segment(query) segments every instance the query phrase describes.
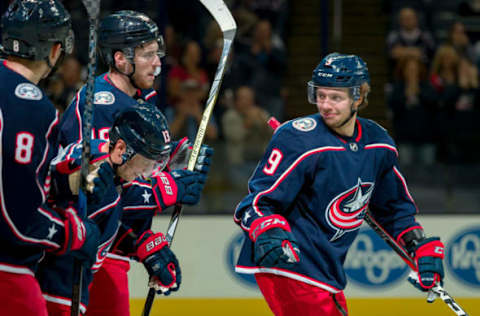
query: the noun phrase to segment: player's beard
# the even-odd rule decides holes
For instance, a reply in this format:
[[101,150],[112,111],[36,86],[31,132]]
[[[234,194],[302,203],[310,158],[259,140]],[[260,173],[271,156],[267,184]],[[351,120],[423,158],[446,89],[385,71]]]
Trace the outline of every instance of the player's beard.
[[152,70],[151,75],[153,77],[150,77],[150,72],[144,75],[138,75],[138,70],[133,74],[132,79],[137,87],[141,89],[152,89],[155,78],[154,72]]

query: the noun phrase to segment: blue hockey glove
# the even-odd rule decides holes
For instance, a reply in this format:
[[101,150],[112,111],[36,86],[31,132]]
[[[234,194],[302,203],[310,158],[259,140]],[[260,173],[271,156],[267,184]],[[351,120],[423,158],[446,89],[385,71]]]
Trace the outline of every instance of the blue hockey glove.
[[95,222],[87,218],[82,221],[78,216],[76,210],[69,206],[64,213],[65,219],[64,223],[65,235],[64,244],[61,250],[55,254],[61,255],[67,252],[71,252],[71,254],[80,260],[85,267],[90,268],[95,263],[99,239],[100,239],[100,232]]
[[91,203],[95,204],[101,202],[108,189],[113,186],[115,186],[114,181],[115,173],[111,165],[105,160],[95,171],[88,174],[87,179],[87,189],[88,193],[87,196],[89,205]]
[[254,243],[254,258],[255,262],[258,266],[269,267],[276,267],[287,268],[299,262],[299,250],[287,220],[282,215],[272,215],[256,219],[251,225],[250,234],[249,233],[250,238]]
[[412,275],[408,277],[408,281],[418,289],[422,291],[427,291],[433,287],[438,283],[442,284],[444,273],[443,263],[444,253],[444,246],[439,237],[430,237],[418,243],[414,249],[415,255],[414,259],[415,259],[418,269],[418,277],[416,278]]
[[171,291],[177,291],[181,283],[181,272],[178,261],[175,255],[170,249],[164,235],[160,233],[155,234],[151,231],[147,231],[137,240],[137,256],[144,265],[150,276],[149,286],[154,288],[159,294],[169,295]]
[[194,170],[202,173],[206,175],[208,172],[210,167],[211,161],[211,155],[212,157],[214,151],[213,148],[212,148],[207,145],[202,145],[200,149],[196,164]]
[[163,209],[178,203],[193,205],[199,202],[201,193],[205,184],[206,178],[206,174],[198,172],[185,170],[175,170],[169,173],[163,172],[159,173],[153,180],[152,186],[157,203]]

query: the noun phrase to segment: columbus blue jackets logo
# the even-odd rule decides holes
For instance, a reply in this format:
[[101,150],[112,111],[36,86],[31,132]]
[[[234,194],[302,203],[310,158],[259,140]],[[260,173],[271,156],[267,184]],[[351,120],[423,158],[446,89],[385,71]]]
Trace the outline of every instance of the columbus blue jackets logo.
[[33,84],[29,83],[21,83],[16,87],[15,91],[15,95],[20,98],[30,100],[41,100],[43,96],[42,92],[41,91],[38,87]]
[[306,132],[313,130],[316,126],[317,124],[315,120],[307,117],[308,118],[303,118],[293,121],[292,126],[296,129],[301,131]]
[[326,210],[326,218],[327,222],[336,232],[330,241],[334,241],[342,236],[347,232],[353,231],[358,229],[362,223],[374,186],[374,184],[370,182],[362,182],[359,177],[357,184],[339,195],[330,202]]
[[105,91],[101,91],[96,93],[95,94],[94,99],[94,103],[97,104],[106,105],[110,105],[114,103],[115,102],[115,98],[113,94],[111,92]]

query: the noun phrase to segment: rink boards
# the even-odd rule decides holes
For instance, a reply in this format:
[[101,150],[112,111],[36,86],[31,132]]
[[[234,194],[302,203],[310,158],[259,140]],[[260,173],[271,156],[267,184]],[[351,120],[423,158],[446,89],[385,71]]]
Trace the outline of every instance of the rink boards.
[[[151,315],[233,315],[271,315],[252,278],[234,273],[233,266],[243,239],[243,235],[234,223],[231,216],[184,216],[180,221],[175,237],[173,248],[181,264],[183,280],[180,291],[167,298],[157,296]],[[439,301],[427,305],[423,294],[413,288],[406,280],[408,273],[407,267],[369,227],[363,227],[349,253],[345,265],[349,282],[345,291],[351,315],[387,315],[391,316],[434,315],[453,315],[443,302]],[[446,269],[445,288],[473,316],[480,308],[480,216],[419,216],[418,220],[423,224],[428,235],[440,235],[446,247],[445,271]],[[141,264],[132,263],[129,275],[132,315],[140,315],[147,292],[147,276]],[[169,216],[162,216],[154,220],[154,231],[165,231],[168,224]]]

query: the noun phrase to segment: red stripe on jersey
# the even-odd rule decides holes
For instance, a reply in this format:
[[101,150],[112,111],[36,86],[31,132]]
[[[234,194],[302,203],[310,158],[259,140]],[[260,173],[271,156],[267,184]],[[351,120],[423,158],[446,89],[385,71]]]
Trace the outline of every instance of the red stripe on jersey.
[[418,209],[416,204],[415,203],[413,198],[410,193],[408,189],[407,184],[405,179],[398,169],[397,169],[394,165],[393,170],[397,176],[400,180],[400,182],[401,182],[405,192],[411,201],[415,206],[416,210],[417,215],[418,213]]
[[271,273],[277,275],[279,275],[309,284],[326,290],[332,293],[337,293],[342,291],[328,284],[321,282],[317,280],[298,273],[283,269],[279,268],[252,267],[236,265],[234,270],[238,273],[250,274],[261,273]]
[[392,151],[395,152],[396,156],[398,156],[398,152],[396,148],[394,146],[387,144],[379,143],[375,143],[377,144],[370,144],[365,146],[364,148],[367,149],[384,148]]
[[118,195],[116,200],[109,204],[101,208],[89,215],[88,214],[88,218],[92,219],[93,218],[100,214],[105,212],[110,209],[115,207],[119,202],[120,200],[120,196]]
[[261,196],[268,194],[274,191],[285,179],[292,171],[294,169],[306,158],[312,155],[320,153],[327,151],[343,151],[347,150],[343,147],[334,147],[329,146],[325,147],[322,147],[308,151],[295,160],[274,183],[270,188],[257,194],[253,200],[252,205],[255,212],[260,216],[265,215],[259,209],[258,202]]

